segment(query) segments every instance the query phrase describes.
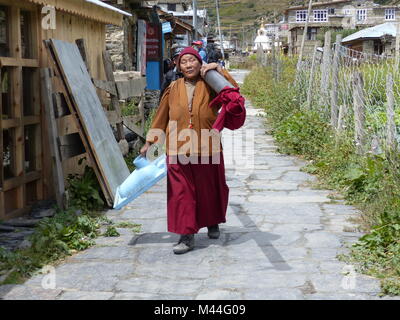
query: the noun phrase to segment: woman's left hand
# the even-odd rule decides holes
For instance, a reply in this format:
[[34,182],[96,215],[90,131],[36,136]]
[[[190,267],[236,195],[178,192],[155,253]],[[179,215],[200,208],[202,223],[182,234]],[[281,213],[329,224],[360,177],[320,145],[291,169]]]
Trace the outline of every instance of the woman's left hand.
[[220,73],[222,74],[222,70],[221,66],[217,63],[211,63],[207,64],[203,64],[201,68],[201,75],[204,79],[205,74],[210,70],[215,70],[215,69]]

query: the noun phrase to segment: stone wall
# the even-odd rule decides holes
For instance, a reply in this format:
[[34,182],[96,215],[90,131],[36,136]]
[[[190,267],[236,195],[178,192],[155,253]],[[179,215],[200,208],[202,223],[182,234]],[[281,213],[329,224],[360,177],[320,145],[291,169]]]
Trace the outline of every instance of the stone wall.
[[112,25],[106,25],[106,49],[109,51],[116,70],[124,70],[124,28]]
[[157,108],[158,108],[160,97],[160,90],[150,90],[146,89],[145,92],[145,101],[144,105],[145,113],[145,118],[147,119],[152,109]]

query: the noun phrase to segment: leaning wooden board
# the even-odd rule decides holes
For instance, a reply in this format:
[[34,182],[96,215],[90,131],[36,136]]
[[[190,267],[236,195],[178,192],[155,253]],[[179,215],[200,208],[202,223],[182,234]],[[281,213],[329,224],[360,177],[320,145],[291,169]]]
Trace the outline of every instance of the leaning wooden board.
[[49,43],[68,90],[77,113],[83,130],[88,140],[101,174],[99,181],[104,181],[109,194],[105,196],[113,201],[118,186],[128,177],[130,173],[116,141],[104,111],[79,50],[76,44],[58,40],[51,39]]

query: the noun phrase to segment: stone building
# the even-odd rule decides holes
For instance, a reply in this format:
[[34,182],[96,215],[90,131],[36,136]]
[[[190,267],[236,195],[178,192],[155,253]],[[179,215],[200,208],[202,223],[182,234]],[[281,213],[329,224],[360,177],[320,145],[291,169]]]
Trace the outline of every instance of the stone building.
[[397,29],[397,23],[393,22],[388,22],[386,23],[377,25],[373,27],[366,28],[357,32],[346,37],[342,41],[342,45],[347,47],[358,52],[362,52],[367,54],[384,55],[391,57],[395,56],[395,45]]
[[[324,34],[327,30],[338,31],[345,29],[360,29],[395,20],[400,10],[397,6],[383,6],[367,0],[336,0],[338,1],[320,2],[315,2],[312,6],[312,12],[309,21],[305,43],[304,54],[310,53],[315,44],[320,45],[322,44],[321,40]],[[288,8],[285,12],[286,20],[289,26],[289,33],[288,40],[290,51],[295,54],[299,53],[305,23],[307,19],[308,10],[308,6],[294,6]]]

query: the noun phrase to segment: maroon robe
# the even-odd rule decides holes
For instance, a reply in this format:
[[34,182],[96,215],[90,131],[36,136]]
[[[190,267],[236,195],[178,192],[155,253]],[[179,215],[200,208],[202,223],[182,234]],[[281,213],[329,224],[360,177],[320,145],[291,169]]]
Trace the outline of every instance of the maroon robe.
[[212,157],[207,157],[209,160],[209,164],[200,163],[202,158],[198,157],[198,164],[189,163],[184,165],[175,157],[175,164],[171,164],[171,160],[173,156],[167,156],[167,197],[168,231],[180,234],[193,234],[198,232],[200,228],[214,225],[226,222],[226,212],[228,204],[229,189],[226,183],[223,155],[221,151],[219,164],[212,164]]

